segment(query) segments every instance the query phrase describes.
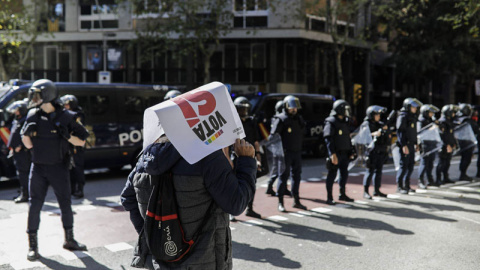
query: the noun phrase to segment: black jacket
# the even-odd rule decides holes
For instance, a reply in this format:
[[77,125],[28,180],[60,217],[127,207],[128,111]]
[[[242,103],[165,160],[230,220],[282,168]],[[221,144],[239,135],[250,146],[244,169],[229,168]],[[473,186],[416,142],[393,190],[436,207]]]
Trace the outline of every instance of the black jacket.
[[281,137],[284,150],[291,151],[301,151],[303,144],[303,137],[305,125],[305,122],[302,116],[297,113],[296,115],[292,116],[285,112],[277,115],[272,119],[273,123],[272,124],[271,134],[278,133]]

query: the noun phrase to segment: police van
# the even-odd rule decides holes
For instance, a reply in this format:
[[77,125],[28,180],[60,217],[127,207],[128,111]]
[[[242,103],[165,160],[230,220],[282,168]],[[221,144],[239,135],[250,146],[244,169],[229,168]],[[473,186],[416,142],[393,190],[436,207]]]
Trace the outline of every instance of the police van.
[[[79,106],[83,108],[85,115],[85,126],[91,135],[86,139],[85,164],[85,169],[104,168],[118,169],[128,164],[133,164],[142,147],[143,129],[143,114],[145,109],[163,101],[166,92],[175,88],[162,85],[107,84],[89,83],[55,83],[60,97],[67,94],[71,94],[77,97]],[[15,177],[15,169],[7,157],[9,151],[6,146],[9,134],[8,128],[11,117],[4,109],[13,102],[26,98],[31,84],[12,86],[0,96],[0,121],[1,125],[0,130],[0,176]]]
[[304,151],[309,152],[315,156],[320,157],[324,157],[327,153],[323,136],[323,127],[325,118],[328,117],[335,101],[335,97],[331,95],[310,94],[298,93],[273,93],[265,94],[259,93],[254,96],[247,96],[252,104],[252,109],[251,113],[258,122],[260,126],[260,132],[264,138],[269,134],[271,126],[271,119],[275,113],[275,106],[278,101],[282,100],[288,95],[293,95],[299,98],[302,108],[299,112],[306,121],[306,126],[304,135],[303,146]]

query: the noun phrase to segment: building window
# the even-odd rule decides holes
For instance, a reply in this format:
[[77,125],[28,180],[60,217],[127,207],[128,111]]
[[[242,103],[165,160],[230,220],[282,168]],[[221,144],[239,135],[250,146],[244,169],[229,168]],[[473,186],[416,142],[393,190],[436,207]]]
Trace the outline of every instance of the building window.
[[20,79],[32,80],[43,79],[45,78],[54,81],[67,82],[72,80],[71,65],[71,55],[69,47],[61,48],[59,46],[51,45],[46,46],[36,46],[33,51],[31,57],[31,70],[26,70],[20,74]]
[[118,14],[117,12],[118,6],[114,0],[98,0],[99,5],[96,5],[96,1],[83,0],[80,2],[79,17],[80,30],[106,29],[118,29]]
[[284,81],[291,83],[306,83],[306,49],[304,46],[296,44],[284,44]]
[[267,0],[235,0],[233,5],[234,15],[234,27],[237,28],[268,27],[268,7]]
[[139,55],[143,52],[139,52],[138,58],[140,69],[138,70],[139,74],[139,81],[142,83],[168,83],[179,84],[186,81],[186,76],[185,71],[186,65],[186,58],[181,56],[177,53],[170,51],[161,54],[159,53],[152,57],[152,60],[143,60],[145,59]]
[[48,4],[47,27],[49,32],[61,32],[65,31],[65,0],[48,0]]

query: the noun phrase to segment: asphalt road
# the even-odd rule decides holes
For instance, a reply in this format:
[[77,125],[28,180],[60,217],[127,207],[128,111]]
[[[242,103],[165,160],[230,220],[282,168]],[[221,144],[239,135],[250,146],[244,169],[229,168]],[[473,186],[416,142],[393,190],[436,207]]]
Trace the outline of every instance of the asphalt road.
[[[305,158],[300,192],[303,203],[308,206],[309,211],[300,211],[291,207],[292,200],[287,197],[285,205],[289,213],[279,213],[276,209],[277,198],[265,195],[266,177],[258,179],[254,208],[262,215],[262,219],[253,219],[242,216],[237,217],[238,221],[231,224],[233,243],[234,269],[478,269],[480,261],[480,182],[459,182],[439,188],[432,188],[409,195],[395,194],[394,171],[391,165],[386,165],[382,185],[382,191],[390,194],[388,198],[363,199],[362,175],[363,169],[354,167],[348,182],[347,193],[357,200],[353,203],[339,203],[335,206],[325,205],[326,194],[324,181],[325,171],[322,160]],[[26,232],[27,204],[14,204],[11,199],[16,195],[16,188],[10,183],[0,182],[0,269],[134,269],[129,266],[136,236],[127,214],[119,204],[119,196],[129,170],[116,172],[94,173],[87,175],[86,199],[74,201],[76,239],[88,246],[88,252],[70,252],[62,249],[63,235],[58,206],[51,189],[44,206],[39,234],[39,251],[43,257],[37,262],[27,262],[26,257],[28,245]],[[454,159],[450,172],[453,180],[458,177],[458,160]],[[468,174],[473,175],[477,169],[472,165]],[[338,195],[338,186],[334,186],[334,196]],[[418,181],[412,180],[414,186]]]

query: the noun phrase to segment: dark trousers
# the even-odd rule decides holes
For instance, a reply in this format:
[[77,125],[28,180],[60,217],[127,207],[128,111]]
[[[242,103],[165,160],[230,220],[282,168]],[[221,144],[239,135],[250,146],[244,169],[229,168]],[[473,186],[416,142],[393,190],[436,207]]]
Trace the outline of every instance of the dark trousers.
[[269,181],[268,182],[269,185],[273,185],[280,173],[279,172],[280,165],[278,164],[283,161],[282,160],[282,159],[276,156],[273,157],[272,168],[270,168],[270,172],[271,172]]
[[462,152],[461,153],[461,158],[459,166],[459,168],[461,176],[467,175],[466,174],[467,170],[469,165],[470,165],[472,159],[474,148],[475,147],[470,147],[472,148],[467,149]]
[[69,229],[73,228],[73,215],[71,205],[70,183],[68,167],[67,169],[63,163],[51,165],[37,164],[32,163],[29,181],[30,201],[30,205],[28,217],[28,224],[27,233],[34,233],[38,231],[40,220],[40,213],[43,206],[49,185],[51,185],[53,189],[61,210],[61,217],[64,229]]
[[444,175],[444,179],[449,179],[448,173],[452,156],[452,153],[446,153],[446,147],[444,150],[442,147],[442,151],[439,155],[439,162],[436,169],[436,173],[437,177],[436,181],[440,184],[442,181],[442,174]]
[[363,182],[364,187],[368,188],[370,185],[372,178],[374,179],[374,185],[375,191],[379,191],[379,189],[381,185],[382,173],[383,167],[387,153],[385,152],[373,152],[369,154],[370,165],[371,163],[370,168],[368,168],[364,177]]
[[477,175],[480,175],[480,139],[477,145],[478,152],[477,153]]
[[404,189],[409,189],[410,187],[410,178],[412,174],[414,169],[415,159],[415,146],[413,145],[408,145],[409,153],[408,155],[404,154],[401,146],[399,149],[401,155],[400,164],[400,168],[398,172],[397,171],[396,180],[397,186]]
[[[29,151],[26,151],[22,150],[19,152],[15,152],[13,156],[14,160],[15,167],[16,167],[20,184],[23,192],[28,192],[28,182],[30,170],[31,162],[31,156]],[[29,194],[24,194],[27,195]]]
[[433,170],[435,158],[436,157],[435,153],[432,153],[428,155],[421,158],[419,169],[418,174],[419,172],[419,181],[423,184],[425,184],[424,179],[425,175],[427,176],[428,182],[428,183],[432,183],[434,182],[433,177]]
[[326,187],[328,195],[328,199],[332,199],[332,190],[334,181],[337,175],[337,169],[340,173],[340,178],[338,182],[339,184],[340,189],[340,193],[344,193],[345,192],[345,188],[348,178],[348,166],[350,161],[349,154],[345,152],[346,153],[337,153],[338,165],[328,171],[328,173],[326,181]]
[[292,174],[292,194],[295,198],[299,198],[299,189],[301,178],[302,166],[301,151],[288,151],[288,149],[285,153],[285,170],[280,176],[277,188],[278,197],[283,199],[287,185],[287,182],[290,176],[290,170]]
[[85,185],[84,164],[84,149],[79,147],[76,147],[76,153],[74,153],[73,157],[75,166],[70,170],[71,187],[72,193],[78,189],[76,188],[81,189]]

